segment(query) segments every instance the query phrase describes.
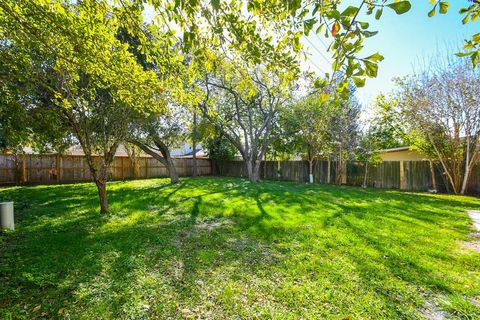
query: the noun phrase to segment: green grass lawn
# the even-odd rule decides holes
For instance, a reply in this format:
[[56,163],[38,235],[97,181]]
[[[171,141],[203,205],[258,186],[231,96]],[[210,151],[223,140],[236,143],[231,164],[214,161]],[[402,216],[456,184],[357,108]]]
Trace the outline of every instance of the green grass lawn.
[[409,319],[441,315],[455,318],[480,319],[480,254],[463,246],[462,242],[474,240],[471,235],[473,231],[465,209],[480,209],[480,198],[465,197],[268,181],[252,184],[241,179],[200,178],[184,179],[180,185],[169,185],[166,179],[109,183],[108,189],[112,213],[105,216],[99,215],[95,186],[90,184],[26,187],[0,189],[0,200],[14,200],[17,214],[17,231],[0,236],[0,318],[140,319],[144,318],[165,319],[193,318],[212,319],[302,319]]

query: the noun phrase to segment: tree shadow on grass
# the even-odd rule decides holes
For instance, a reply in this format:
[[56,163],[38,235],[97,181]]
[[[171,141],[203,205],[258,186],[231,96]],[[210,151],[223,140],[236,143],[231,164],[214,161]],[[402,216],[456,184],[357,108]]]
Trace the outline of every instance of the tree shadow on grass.
[[[335,259],[347,259],[354,265],[364,287],[380,296],[388,303],[401,304],[408,298],[393,300],[392,295],[404,293],[394,288],[382,289],[382,279],[390,274],[411,287],[448,292],[457,292],[436,268],[426,267],[426,261],[433,259],[458,266],[460,262],[452,253],[434,257],[428,243],[422,243],[430,231],[437,237],[448,237],[437,230],[447,227],[457,238],[466,233],[468,227],[459,212],[464,200],[435,199],[431,208],[431,197],[357,189],[298,185],[291,183],[266,183],[252,184],[236,179],[186,179],[179,185],[155,184],[136,189],[134,182],[116,184],[108,190],[114,214],[105,217],[96,213],[96,193],[93,185],[79,185],[12,190],[9,197],[30,203],[24,208],[18,234],[8,236],[8,242],[16,245],[0,251],[0,307],[20,317],[36,316],[35,306],[41,305],[41,311],[55,317],[63,307],[71,317],[147,317],[154,314],[166,318],[179,318],[183,307],[208,305],[208,300],[216,302],[221,316],[225,316],[219,289],[225,289],[225,282],[246,283],[255,277],[265,276],[263,272],[274,270],[284,277],[275,280],[285,284],[308,275],[281,268],[289,260],[307,264],[313,262],[301,259],[302,255],[332,254]],[[333,269],[310,276],[338,285],[343,270]],[[404,233],[411,227],[419,231],[421,238]],[[319,259],[311,268],[320,269],[328,260]],[[303,309],[311,308],[310,301],[304,301]],[[233,214],[223,214],[233,208]],[[356,242],[348,246],[349,239]]]
[[[208,225],[209,220],[203,221],[201,215],[203,195],[217,193],[213,191],[189,198],[186,208],[190,208],[190,214],[178,214],[178,219],[166,220],[160,215],[149,219],[129,221],[136,211],[148,209],[149,205],[156,202],[172,207],[178,204],[178,199],[172,197],[184,187],[170,186],[165,188],[139,192],[132,190],[111,190],[110,195],[113,201],[126,200],[125,215],[102,216],[90,211],[78,215],[61,212],[34,211],[33,205],[26,209],[29,219],[20,223],[27,224],[39,219],[45,222],[36,224],[35,230],[28,227],[20,228],[19,236],[8,240],[19,242],[14,249],[0,252],[0,277],[4,285],[0,301],[2,307],[7,306],[12,315],[30,317],[42,312],[52,316],[57,315],[59,311],[66,308],[74,318],[77,312],[102,310],[114,317],[124,314],[126,306],[136,309],[135,301],[131,301],[131,287],[144,286],[142,276],[152,277],[155,283],[150,285],[155,292],[176,293],[178,301],[163,304],[160,297],[156,296],[160,301],[154,302],[150,308],[163,308],[157,312],[163,315],[179,316],[179,304],[190,304],[202,295],[198,281],[207,282],[208,273],[212,267],[220,268],[227,265],[234,265],[239,274],[252,272],[257,268],[269,268],[270,260],[263,257],[266,253],[237,247],[230,241],[239,237],[231,223]],[[61,193],[62,200],[51,211],[90,208],[92,194],[81,199],[76,196],[78,190],[67,187]],[[29,194],[41,207],[55,194],[38,191],[39,194]],[[196,226],[201,222],[208,224],[205,230]],[[140,296],[141,303],[149,299]],[[35,311],[37,305],[41,305],[41,311]],[[63,217],[62,221],[57,221],[56,217]],[[76,198],[69,202],[68,197]],[[65,305],[74,307],[69,310]]]

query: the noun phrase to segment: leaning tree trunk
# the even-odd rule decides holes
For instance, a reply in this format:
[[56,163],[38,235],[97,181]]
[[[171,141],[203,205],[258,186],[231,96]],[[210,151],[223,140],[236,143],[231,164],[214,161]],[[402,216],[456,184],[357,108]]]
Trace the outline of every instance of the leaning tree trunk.
[[[472,169],[474,163],[477,155],[477,153],[474,153],[472,157],[470,159],[470,153],[471,153],[469,140],[468,142],[467,140],[467,148],[465,158],[465,168],[464,173],[460,194],[464,195],[467,192],[468,184]],[[472,152],[476,152],[476,144],[474,144],[474,151]]]
[[169,151],[167,146],[162,142],[158,138],[154,142],[156,147],[157,147],[163,155],[159,155],[156,151],[155,153],[150,147],[139,141],[135,140],[128,141],[136,145],[146,153],[153,157],[161,163],[166,167],[170,177],[172,183],[176,184],[180,182],[177,172]]
[[171,182],[175,184],[180,182],[180,180],[176,171],[176,168],[171,157],[169,151],[168,153],[168,149],[166,153],[164,153],[162,152],[166,161],[166,166],[170,176]]
[[465,171],[461,187],[460,194],[463,195],[467,192],[468,184],[471,172],[472,167],[469,165],[468,165],[465,170]]
[[160,139],[154,139],[155,144],[162,154],[164,159],[165,159],[167,169],[169,173],[171,181],[171,183],[175,184],[180,182],[174,163],[172,159],[167,145],[163,143]]

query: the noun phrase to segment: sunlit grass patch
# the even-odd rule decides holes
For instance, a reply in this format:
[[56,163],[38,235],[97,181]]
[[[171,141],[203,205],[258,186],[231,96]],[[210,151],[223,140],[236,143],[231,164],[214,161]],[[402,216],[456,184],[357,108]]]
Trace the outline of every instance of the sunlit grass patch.
[[462,245],[471,240],[472,226],[465,209],[480,209],[480,202],[477,198],[282,182],[268,181],[252,184],[243,179],[199,178],[183,180],[181,184],[171,185],[166,178],[112,183],[108,187],[112,213],[104,216],[98,213],[94,184],[6,188],[0,190],[0,200],[15,200],[17,231],[0,236],[0,317],[30,318],[36,317],[85,318],[223,318],[337,319],[341,318],[364,319],[420,318],[438,311],[454,318],[477,319],[479,314],[480,280],[480,254]]

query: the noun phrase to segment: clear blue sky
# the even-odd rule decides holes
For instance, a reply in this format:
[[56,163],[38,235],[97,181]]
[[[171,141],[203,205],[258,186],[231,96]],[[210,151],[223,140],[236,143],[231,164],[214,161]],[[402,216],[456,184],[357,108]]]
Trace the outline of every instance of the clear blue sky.
[[[428,0],[412,0],[412,9],[406,14],[398,16],[391,10],[385,10],[381,20],[376,21],[373,16],[360,16],[359,20],[368,21],[372,30],[380,31],[377,35],[365,41],[365,47],[362,55],[367,56],[372,53],[379,52],[386,58],[380,64],[378,78],[367,80],[366,86],[356,92],[365,110],[379,92],[387,92],[393,88],[392,78],[396,76],[403,76],[411,73],[414,69],[419,67],[421,61],[430,57],[436,54],[453,54],[460,50],[464,39],[469,37],[474,33],[480,31],[480,22],[462,25],[462,16],[457,12],[460,8],[468,5],[468,0],[450,0],[451,5],[448,14],[443,15],[437,14],[431,18],[426,15],[431,8]],[[325,71],[331,69],[324,56],[328,58],[330,54],[325,52],[326,40],[315,35],[311,35],[302,41],[312,54],[305,64],[311,66],[311,70],[319,72],[319,68]],[[360,3],[353,0],[349,3]],[[322,56],[318,51],[322,52]]]

